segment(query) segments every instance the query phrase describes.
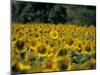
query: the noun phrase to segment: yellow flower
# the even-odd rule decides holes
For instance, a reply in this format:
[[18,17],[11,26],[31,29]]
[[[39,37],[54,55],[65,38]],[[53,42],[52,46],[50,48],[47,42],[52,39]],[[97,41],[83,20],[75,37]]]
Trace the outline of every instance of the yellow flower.
[[25,58],[26,63],[27,62],[31,60],[33,57],[32,55],[26,55]]
[[30,42],[27,43],[27,47],[35,51],[37,46],[37,41],[34,39],[29,39],[28,41]]
[[29,39],[29,41],[31,45],[32,47],[33,45],[33,47],[37,45],[37,41],[34,39]]
[[67,44],[63,47],[69,49],[71,48],[71,46]]
[[22,62],[18,62],[17,66],[20,71],[21,71],[25,70],[25,66]]
[[50,58],[50,61],[48,58],[45,64],[45,68],[48,69],[52,69],[54,63],[53,62]]
[[12,58],[12,66],[16,65],[17,62],[16,58]]
[[73,45],[75,49],[76,50],[81,52],[81,51],[83,47],[82,41],[78,40],[76,40]]
[[96,59],[92,59],[94,58],[91,59],[81,65],[84,65],[82,67],[85,69],[95,69],[96,67]]
[[67,36],[66,38],[66,42],[68,45],[72,45],[74,43],[74,39],[70,36]]
[[47,51],[47,55],[48,57],[53,56],[54,56],[55,52],[56,51],[52,48],[49,48]]
[[[86,26],[82,26],[71,24],[57,24],[59,25],[51,24],[29,24],[31,23],[25,24],[17,23],[13,23],[12,28],[12,67],[14,66],[15,68],[21,72],[23,72],[23,71],[31,73],[36,72],[47,72],[56,71],[73,70],[91,69],[94,69],[95,67],[96,62],[95,55],[96,54],[95,49],[95,41],[96,43],[95,36],[95,26],[88,27]],[[73,57],[74,53],[78,53],[79,55],[79,51],[83,56],[85,54],[90,56],[92,58],[82,63],[73,64],[71,63],[72,55]],[[38,62],[38,60],[40,61],[41,60],[37,57],[43,57],[41,56],[45,57],[45,61],[44,59],[43,62],[44,63]],[[17,43],[17,48],[16,46],[16,42],[19,42],[17,41],[21,41],[21,43]],[[79,56],[80,61],[85,60],[83,57],[82,60]],[[33,60],[37,60],[35,62],[36,65],[35,66]],[[20,57],[21,59],[23,55],[23,59],[21,60],[19,60]],[[77,36],[78,34],[79,36],[79,37]],[[24,54],[25,52],[25,56]],[[76,58],[75,60],[77,60]],[[32,64],[31,62],[32,60]],[[30,65],[31,64],[33,65]]]
[[17,66],[20,71],[27,71],[31,69],[31,66],[27,64],[21,63],[23,62],[18,62]]
[[68,66],[68,69],[66,70],[71,71],[72,69],[72,65],[70,63]]
[[50,35],[52,39],[57,39],[58,37],[58,32],[56,31],[52,31],[51,30]]
[[92,55],[90,54],[94,53],[90,45],[89,43],[89,45],[87,44],[85,45],[84,46],[82,52],[84,54]]
[[55,67],[56,65],[56,70],[60,71],[64,71],[68,69],[68,65],[70,64],[70,60],[71,61],[69,56],[64,56],[66,57],[59,57],[58,59],[58,56],[55,64],[56,64]]
[[47,49],[45,45],[39,45],[41,46],[37,46],[37,51],[36,49],[37,54],[44,56],[46,55]]
[[69,66],[68,70],[73,70],[71,71],[76,70],[82,70],[83,66],[82,68],[82,64],[73,64]]

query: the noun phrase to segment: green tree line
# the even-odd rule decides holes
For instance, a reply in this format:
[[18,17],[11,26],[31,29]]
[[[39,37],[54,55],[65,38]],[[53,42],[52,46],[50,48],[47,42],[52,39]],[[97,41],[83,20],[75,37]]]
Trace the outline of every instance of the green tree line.
[[96,6],[92,6],[80,5],[74,5],[64,4],[48,3],[31,2],[26,2],[16,1],[12,1],[12,11],[11,9],[12,15],[12,20],[13,22],[28,23],[56,23],[54,24],[63,23],[72,23],[84,25],[86,24],[87,25],[96,25]]

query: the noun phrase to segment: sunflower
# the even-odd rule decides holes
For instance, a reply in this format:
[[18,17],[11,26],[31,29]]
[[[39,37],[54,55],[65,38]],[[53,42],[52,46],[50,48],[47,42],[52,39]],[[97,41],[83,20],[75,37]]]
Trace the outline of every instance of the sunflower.
[[73,45],[73,46],[75,49],[76,50],[80,52],[81,52],[81,51],[83,47],[83,42],[79,40],[75,40],[75,41]]
[[51,30],[50,35],[52,39],[57,39],[58,37],[58,32],[56,31],[52,31]]
[[41,56],[46,56],[47,49],[45,45],[41,45],[37,46],[37,51],[36,49],[37,54],[39,54]]
[[28,54],[26,55],[25,56],[25,61],[28,62],[31,60],[32,60],[33,56]]
[[48,52],[46,53],[48,57],[54,56],[56,52],[57,51],[52,48],[50,48],[46,51]]
[[47,59],[46,63],[45,64],[45,68],[48,69],[52,69],[54,63],[53,63],[52,59]]
[[71,46],[67,44],[64,46],[64,48],[71,49]]
[[58,56],[66,56],[68,52],[68,49],[67,48],[63,48],[58,51]]
[[28,48],[34,50],[32,51],[36,51],[37,45],[37,40],[35,39],[28,39],[28,43],[26,45]]
[[95,69],[96,67],[96,60],[92,58],[93,59],[91,59],[86,62],[82,64],[85,70],[86,69]]
[[17,64],[17,68],[21,71],[29,71],[31,68],[31,66],[22,62],[18,62]]
[[18,60],[17,59],[19,56],[19,51],[17,50],[14,51],[16,52],[12,52],[12,58],[11,63],[12,61],[12,66],[16,64]]
[[67,70],[70,71],[72,70],[72,66],[73,65],[69,64]]
[[73,70],[71,71],[76,70],[82,70],[83,66],[82,68],[82,64],[72,64],[74,65],[70,65],[68,69],[69,70]]
[[[42,66],[43,67],[45,68],[41,70],[44,72],[49,71],[49,72],[52,71],[58,71],[57,62],[57,58],[56,57],[48,57]],[[53,60],[51,59],[53,58]]]
[[92,48],[91,48],[90,44],[88,45],[89,44],[85,44],[83,48],[82,53],[85,54],[91,55],[93,52]]
[[68,69],[68,65],[70,64],[70,57],[68,56],[64,56],[66,57],[60,57],[58,58],[57,56],[56,61],[56,65],[53,66],[55,67],[57,71],[64,71]]
[[67,36],[66,39],[66,43],[71,46],[72,44],[73,46],[74,40],[71,36]]

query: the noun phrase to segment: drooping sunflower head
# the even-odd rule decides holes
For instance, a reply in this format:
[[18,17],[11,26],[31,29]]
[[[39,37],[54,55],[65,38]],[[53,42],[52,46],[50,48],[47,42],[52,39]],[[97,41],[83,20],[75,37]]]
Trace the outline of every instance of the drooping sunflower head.
[[58,32],[56,31],[52,31],[51,30],[50,35],[52,39],[57,39],[58,37]]
[[59,71],[63,71],[67,70],[70,63],[70,59],[67,55],[66,57],[62,57],[64,58],[60,57],[57,61],[57,66],[59,70]]

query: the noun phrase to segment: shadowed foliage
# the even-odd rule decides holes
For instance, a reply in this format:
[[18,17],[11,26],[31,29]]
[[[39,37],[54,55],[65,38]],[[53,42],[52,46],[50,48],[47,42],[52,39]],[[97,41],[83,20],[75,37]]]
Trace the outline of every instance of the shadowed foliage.
[[72,23],[84,25],[85,24],[89,25],[91,24],[96,25],[96,7],[94,6],[90,6],[76,5],[60,4],[50,3],[46,3],[30,2],[13,1],[12,4],[12,21],[14,22],[29,23],[54,23],[56,24],[61,23]]

